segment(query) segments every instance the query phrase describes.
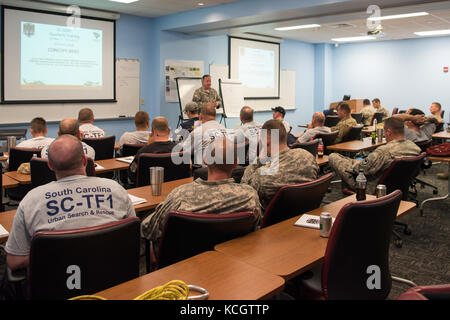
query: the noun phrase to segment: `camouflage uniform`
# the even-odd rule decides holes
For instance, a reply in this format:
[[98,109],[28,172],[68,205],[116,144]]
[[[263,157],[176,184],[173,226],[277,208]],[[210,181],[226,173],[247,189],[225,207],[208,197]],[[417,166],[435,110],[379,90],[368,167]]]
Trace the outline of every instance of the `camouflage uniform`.
[[431,117],[434,117],[439,123],[444,122],[441,116],[440,117],[440,113],[436,113],[438,114],[431,114]]
[[383,113],[382,120],[383,122],[386,118],[390,117],[390,113],[385,107],[381,106],[376,110],[376,112],[381,113]]
[[157,206],[154,213],[149,216],[142,222],[141,227],[142,235],[151,241],[155,249],[158,249],[159,243],[168,213],[174,210],[201,213],[210,213],[223,214],[247,211],[253,211],[255,222],[255,229],[258,224],[262,216],[261,206],[256,191],[248,186],[235,183],[233,178],[216,181],[206,181],[199,178],[193,182],[178,187],[171,192],[164,201]]
[[[262,164],[260,159],[257,164],[249,165],[246,169],[242,178],[241,182],[252,186],[258,193],[262,206],[265,208],[278,190],[280,188],[286,185],[296,184],[311,181],[317,179],[319,168],[315,158],[311,153],[302,149],[286,149],[279,152],[278,162],[274,161],[272,164],[275,169],[273,173],[264,171],[270,171],[271,163]],[[278,170],[276,167],[278,164]]]
[[193,96],[192,101],[198,103],[199,111],[200,112],[205,103],[210,102],[218,102],[222,103],[221,99],[219,95],[215,89],[211,88],[207,90],[202,87],[195,91]]
[[357,125],[357,124],[356,120],[349,115],[348,117],[340,120],[336,126],[332,127],[331,126],[331,131],[339,131],[339,133],[335,141],[336,144],[341,143],[343,139],[349,132],[351,128],[352,127]]
[[365,126],[369,126],[371,123],[372,118],[374,113],[375,113],[375,109],[369,105],[369,106],[362,108],[360,112],[362,113],[362,122]]
[[421,150],[416,144],[408,140],[394,140],[384,145],[379,147],[369,154],[367,158],[363,159],[361,162],[357,162],[352,159],[343,156],[337,153],[333,153],[329,155],[329,164],[334,171],[343,179],[343,186],[347,186],[354,190],[356,187],[355,176],[347,172],[346,170],[353,171],[356,175],[360,169],[364,169],[364,174],[368,182],[366,190],[367,194],[374,194],[378,180],[382,174],[389,166],[395,158],[416,156],[420,154]]

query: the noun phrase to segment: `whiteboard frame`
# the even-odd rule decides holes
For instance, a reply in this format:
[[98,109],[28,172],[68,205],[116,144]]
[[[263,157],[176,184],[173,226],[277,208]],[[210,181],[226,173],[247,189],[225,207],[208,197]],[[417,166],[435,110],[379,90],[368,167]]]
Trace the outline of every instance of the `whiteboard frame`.
[[[177,88],[178,99],[180,111],[180,115],[179,117],[180,121],[183,120],[188,119],[184,117],[183,108],[180,92],[179,79],[182,80],[200,80],[200,88],[202,79],[201,77],[176,77],[175,80],[176,80]],[[192,99],[191,100],[192,102]],[[187,115],[186,116],[187,118]]]

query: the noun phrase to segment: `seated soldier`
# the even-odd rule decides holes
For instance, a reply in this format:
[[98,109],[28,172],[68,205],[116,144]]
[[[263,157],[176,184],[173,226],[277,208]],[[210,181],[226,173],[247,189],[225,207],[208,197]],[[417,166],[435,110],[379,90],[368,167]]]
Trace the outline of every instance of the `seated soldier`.
[[[74,136],[80,140],[82,139],[82,135],[79,129],[79,125],[76,119],[67,118],[62,120],[59,125],[58,136],[66,135],[66,134]],[[81,141],[82,146],[84,154],[93,160],[95,159],[95,151],[92,147]],[[41,158],[48,158],[48,154],[49,146],[47,146],[42,149],[41,154]]]
[[355,119],[351,116],[351,111],[349,105],[345,102],[341,102],[343,103],[340,103],[337,110],[338,112],[338,116],[340,120],[335,127],[331,127],[331,131],[339,131],[338,135],[336,138],[335,143],[337,144],[343,141],[344,137],[347,136],[347,135],[352,127],[357,125],[357,123]]
[[431,116],[435,117],[439,123],[445,122],[444,121],[441,116],[441,104],[438,102],[433,102],[430,107],[429,109],[431,114]]
[[[285,127],[281,121],[277,120],[268,120],[263,124],[261,138],[264,150],[261,152],[256,164],[252,164],[247,167],[242,178],[241,183],[251,185],[258,193],[261,204],[265,208],[278,190],[280,188],[286,185],[297,184],[314,180],[318,177],[319,168],[314,156],[306,150],[298,148],[294,149],[289,149],[287,145],[287,135]],[[264,158],[265,155],[271,158]]]
[[[193,182],[181,186],[173,190],[164,201],[157,206],[154,213],[150,214],[141,224],[142,235],[151,241],[154,249],[157,251],[167,215],[171,211],[177,210],[200,213],[208,213],[223,214],[247,211],[253,211],[255,227],[256,228],[262,216],[261,206],[256,191],[249,186],[235,183],[231,175],[232,169],[236,167],[236,155],[234,151],[234,143],[228,139],[223,137],[219,137],[207,147],[209,158],[203,158],[208,166],[208,180],[206,181],[199,178]],[[225,161],[230,159],[230,152],[232,153],[231,162]]]
[[188,117],[188,120],[183,121],[180,125],[180,128],[183,129],[188,130],[190,133],[195,127],[196,123],[196,121],[199,126],[201,122],[197,122],[198,120],[199,121],[199,109],[198,104],[192,101],[186,104],[184,111]]
[[312,140],[317,134],[324,133],[330,133],[331,131],[329,127],[324,126],[325,118],[325,117],[322,112],[317,112],[313,114],[311,124],[308,125],[308,128],[303,134],[298,137],[297,142],[300,143],[305,143]]
[[152,122],[151,127],[151,131],[147,146],[142,147],[137,153],[133,161],[130,165],[128,169],[128,175],[131,183],[134,184],[136,180],[136,172],[138,164],[138,155],[145,153],[172,153],[172,149],[176,146],[176,142],[169,141],[170,133],[170,129],[168,125],[168,120],[164,117],[156,117]]
[[94,125],[93,126],[94,120],[94,116],[93,111],[89,108],[84,108],[79,111],[79,114],[78,119],[80,128],[79,128],[82,133],[82,139],[87,138],[99,138],[105,136],[105,134],[104,130]]
[[150,119],[148,113],[144,111],[138,111],[135,115],[134,120],[136,131],[134,132],[125,132],[121,137],[119,141],[119,153],[121,153],[124,144],[146,144],[148,141],[150,133],[148,130],[150,125]]
[[373,151],[364,159],[360,161],[343,156],[337,153],[333,153],[329,155],[329,164],[334,171],[341,177],[343,188],[357,189],[355,179],[360,169],[363,169],[364,173],[368,182],[366,190],[367,194],[374,194],[377,182],[383,173],[396,158],[418,156],[421,151],[417,145],[409,140],[405,140],[404,131],[404,123],[402,119],[398,117],[389,117],[384,122],[384,135],[388,144],[380,146]]
[[48,130],[46,125],[46,121],[41,117],[37,117],[32,120],[30,124],[30,132],[33,138],[23,141],[17,145],[17,147],[28,148],[32,148],[41,149],[50,144],[55,139],[46,137]]
[[[86,170],[87,159],[83,151],[82,145],[78,138],[68,135],[62,135],[51,144],[49,150],[49,165],[55,173],[57,181],[35,188],[29,192],[20,203],[14,218],[12,230],[5,247],[7,254],[7,265],[12,271],[28,267],[31,241],[32,237],[37,231],[73,229],[100,225],[135,216],[135,211],[127,192],[114,180],[95,177],[86,177]],[[92,211],[90,215],[78,214],[86,211]],[[93,203],[96,210],[91,210]],[[112,214],[102,214],[106,211]]]
[[374,113],[375,113],[375,109],[372,107],[369,99],[364,99],[363,102],[364,107],[362,108],[360,112],[362,113],[362,122],[364,125],[365,126],[369,126],[371,123],[372,118]]
[[382,122],[384,122],[384,120],[390,116],[390,112],[386,108],[381,105],[380,99],[376,98],[372,100],[372,104],[375,110],[375,112],[384,114],[383,115],[382,118]]
[[406,126],[405,131],[405,139],[415,142],[430,140],[436,129],[436,125],[438,122],[436,118],[431,116],[426,118],[425,115],[420,109],[410,108],[406,113],[393,115],[396,117],[400,118],[404,121]]

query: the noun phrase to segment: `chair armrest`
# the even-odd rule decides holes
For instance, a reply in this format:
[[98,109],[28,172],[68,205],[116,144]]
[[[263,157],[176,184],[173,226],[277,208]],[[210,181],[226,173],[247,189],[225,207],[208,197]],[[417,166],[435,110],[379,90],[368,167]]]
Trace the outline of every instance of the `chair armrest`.
[[9,282],[19,282],[25,280],[27,277],[27,269],[21,269],[13,271],[7,266],[6,265],[7,278]]

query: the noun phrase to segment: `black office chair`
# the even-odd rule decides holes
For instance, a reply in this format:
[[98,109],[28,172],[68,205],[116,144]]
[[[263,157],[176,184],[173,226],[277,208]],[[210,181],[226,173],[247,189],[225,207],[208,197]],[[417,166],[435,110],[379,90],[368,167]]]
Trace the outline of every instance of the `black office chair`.
[[351,113],[351,116],[355,119],[358,124],[362,123],[362,113]]
[[[40,157],[41,153],[41,149],[30,148],[12,147],[10,149],[9,160],[9,164],[8,171],[17,171],[21,164],[30,162],[31,158],[35,155],[36,157]],[[7,190],[7,196],[11,199],[17,201],[21,201],[26,194],[31,190],[31,185],[20,185],[15,188],[11,188]]]
[[[147,145],[145,144],[123,144],[122,149],[121,156],[124,157],[135,156],[140,149],[145,146]],[[127,170],[120,170],[120,180],[124,186],[129,188],[131,186],[128,182],[128,174]]]
[[324,147],[324,153],[325,155],[329,155],[331,152],[327,150],[327,147],[330,145],[334,145],[337,137],[339,133],[339,131],[334,131],[330,133],[320,133],[315,136],[314,139],[322,139],[322,140]]
[[[141,153],[138,157],[137,163],[136,180],[136,187],[145,186],[150,184],[150,178],[149,167],[164,167],[164,182],[176,180],[186,178],[191,176],[190,162],[184,161],[180,164],[175,164],[172,160],[172,154],[170,153],[161,154],[153,153]],[[182,153],[180,153],[180,157],[183,157]]]
[[372,117],[370,125],[372,126],[374,123],[375,118],[377,120],[377,124],[378,124],[383,122],[383,113],[381,112],[375,112]]
[[333,174],[329,173],[313,181],[294,185],[287,185],[279,189],[268,204],[261,221],[261,228],[266,227],[320,207],[323,198],[329,187]]
[[326,116],[324,125],[328,127],[332,127],[337,125],[337,124],[340,120],[338,116],[333,116],[327,115],[329,116]]
[[407,291],[400,295],[396,300],[433,300],[442,301],[446,300],[446,301],[450,300],[450,284],[444,284],[440,285],[420,286],[411,288]]
[[[414,194],[417,195],[417,189],[416,184],[420,184],[423,189],[426,186],[430,187],[434,191],[432,191],[434,195],[438,194],[438,189],[437,187],[418,178],[417,177],[421,171],[425,174],[426,170],[430,168],[432,165],[432,161],[428,160],[428,156],[425,156],[425,157],[419,169],[414,175],[412,182],[412,186],[414,191]],[[420,147],[422,152],[426,153],[427,148],[428,148],[432,145],[433,141],[432,139],[431,139],[423,141],[415,142],[416,145]]]
[[81,140],[90,146],[95,150],[95,159],[93,160],[101,160],[114,158],[114,151],[115,137],[114,135],[112,136],[108,136],[97,138],[84,138]]
[[364,126],[365,125],[361,124],[350,128],[349,132],[347,134],[343,139],[342,142],[357,140],[361,140],[361,132]]
[[[402,192],[398,190],[383,197],[372,200],[352,202],[341,208],[331,229],[327,245],[323,264],[304,274],[294,280],[300,287],[299,291],[302,298],[311,299],[344,300],[362,300],[385,299],[391,290],[393,280],[406,281],[391,276],[389,262],[389,244],[394,222],[402,196]],[[375,288],[368,285],[368,278],[374,271],[378,271],[379,286]],[[360,226],[371,226],[365,228]]]
[[153,249],[147,240],[146,260],[147,259],[147,272],[161,268],[209,250],[213,250],[215,245],[247,234],[255,230],[255,217],[251,211],[244,212],[223,214],[205,213],[195,213],[176,211],[168,213],[161,239],[157,255],[154,254]]
[[[31,243],[27,286],[29,291],[23,294],[25,298],[34,299],[66,299],[81,295],[92,294],[130,280],[139,276],[140,230],[140,220],[136,216],[98,226],[76,229],[37,232],[32,238]],[[80,278],[78,287],[68,285],[68,278],[76,273]],[[9,281],[16,272],[7,269]],[[23,276],[20,282],[17,278],[17,288],[22,282]]]
[[296,143],[291,145],[290,148],[294,149],[296,148],[300,148],[305,150],[309,152],[315,157],[316,157],[318,151],[319,139],[315,139],[313,140],[308,142],[302,143]]

